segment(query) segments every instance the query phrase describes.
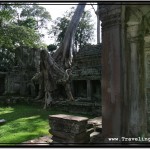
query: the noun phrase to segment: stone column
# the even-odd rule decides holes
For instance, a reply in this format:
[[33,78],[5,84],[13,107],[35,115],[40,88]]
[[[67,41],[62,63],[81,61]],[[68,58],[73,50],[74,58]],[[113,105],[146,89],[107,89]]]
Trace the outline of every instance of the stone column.
[[103,47],[102,52],[102,86],[101,84],[102,90],[102,127],[103,125],[102,132],[105,141],[108,142],[108,138],[113,137],[121,137],[121,113],[122,107],[121,109],[122,97],[122,81],[121,68],[121,37],[121,6],[119,5],[100,5],[100,10],[99,14],[100,16],[100,20],[102,20],[102,43]]
[[89,80],[87,80],[87,99],[90,100],[91,100],[91,81]]
[[[131,137],[146,136],[146,122],[147,124],[146,115],[145,89],[144,60],[144,41],[142,27],[141,25],[142,21],[142,13],[136,7],[132,6],[128,9],[124,9],[124,11],[120,5],[105,5],[101,7],[100,14],[102,22],[102,41],[103,46],[102,53],[102,118],[103,126],[102,130],[103,136],[106,141],[108,137],[123,137],[121,136]],[[124,21],[127,21],[127,23],[124,27]],[[124,7],[129,7],[128,5]],[[122,19],[123,14],[124,18]]]
[[150,96],[149,94],[150,90],[150,35],[146,36],[144,38],[145,43],[144,44],[144,48],[145,62],[145,78],[146,76],[145,84],[146,98],[148,111],[150,111],[150,102],[149,104]]
[[145,83],[145,94],[146,98],[147,114],[147,124],[148,132],[150,132],[150,35],[148,35],[144,37],[144,42],[145,40],[144,46],[145,62],[145,78],[146,76]]
[[145,89],[144,85],[145,81],[145,76],[144,71],[145,73],[144,66],[144,44],[144,39],[142,36],[140,29],[141,23],[133,20],[127,23],[128,27],[127,28],[128,48],[130,50],[126,50],[129,52],[127,60],[129,61],[128,72],[128,80],[127,82],[129,90],[128,91],[128,97],[129,101],[128,106],[128,127],[127,136],[136,137],[146,135],[146,108],[145,101],[146,103],[145,96]]

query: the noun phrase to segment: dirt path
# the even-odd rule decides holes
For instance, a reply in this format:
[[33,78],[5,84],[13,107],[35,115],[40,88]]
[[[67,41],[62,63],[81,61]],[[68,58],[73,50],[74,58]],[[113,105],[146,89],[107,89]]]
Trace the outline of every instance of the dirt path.
[[[52,142],[51,137],[52,136],[44,136],[42,137],[41,137],[27,141],[22,143],[21,145],[48,145]],[[20,144],[19,143],[19,145],[20,145]]]

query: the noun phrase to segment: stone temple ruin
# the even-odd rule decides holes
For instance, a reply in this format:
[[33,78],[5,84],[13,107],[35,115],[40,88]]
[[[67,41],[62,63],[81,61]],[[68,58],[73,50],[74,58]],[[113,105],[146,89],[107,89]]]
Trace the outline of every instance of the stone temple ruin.
[[[101,101],[100,90],[101,84],[100,80],[101,76],[101,66],[100,61],[101,53],[100,49],[102,48],[98,45],[87,45],[77,53],[72,65],[71,87],[73,95],[76,101],[74,103],[68,104],[66,101],[65,90],[64,92],[63,87],[58,86],[58,92],[63,98],[63,100],[54,97],[53,106],[53,107],[71,112],[75,112],[83,114],[97,114],[101,115]],[[36,97],[38,94],[38,82],[35,90],[32,86],[31,80],[33,76],[34,76],[36,72],[39,72],[40,56],[40,50],[36,49],[30,49],[23,47],[25,48],[19,49],[17,51],[17,59],[18,57],[17,65],[11,71],[7,72],[1,72],[0,75],[0,80],[5,83],[0,85],[0,91],[1,97],[4,93],[4,95],[9,95],[14,97],[12,98],[23,97],[28,97],[32,103],[32,99]],[[45,101],[41,101],[42,104]]]
[[[122,141],[121,142],[122,137],[131,137],[135,138],[140,137],[144,137],[149,138],[150,126],[150,94],[149,85],[150,69],[149,65],[150,43],[150,30],[149,26],[150,22],[150,6],[148,2],[128,2],[98,2],[99,8],[97,14],[102,23],[102,53],[101,57],[102,69],[101,81],[102,105],[102,135],[104,143],[111,143],[108,138],[119,138],[120,141],[112,141],[112,143],[126,144],[141,143],[141,141]],[[101,140],[99,137],[99,143],[99,144]],[[146,143],[149,141],[145,141]]]
[[75,98],[82,97],[80,98],[84,100],[82,101],[88,101],[92,102],[93,101],[99,103],[100,103],[100,99],[101,75],[101,66],[100,62],[101,56],[101,46],[99,45],[88,45],[84,47],[77,53],[77,54],[73,62],[72,69],[73,71],[72,76],[72,80],[73,94]]
[[24,48],[19,48],[15,51],[17,51],[17,65],[13,67],[13,69],[7,72],[0,72],[0,82],[1,80],[3,84],[0,85],[0,97],[1,95],[3,100],[5,97],[2,97],[6,95],[6,99],[7,99],[7,96],[14,97],[11,99],[16,98],[21,99],[20,97],[25,97],[23,100],[28,97],[35,97],[37,93],[35,92],[37,91],[33,90],[31,82],[31,79],[33,76],[37,71],[39,64],[39,57],[40,51],[37,49],[30,49],[26,47],[22,47]]
[[[72,67],[71,84],[71,88],[75,102],[70,103],[66,101],[66,97],[65,92],[62,87],[58,87],[58,93],[62,96],[64,96],[63,99],[57,99],[57,98],[53,100],[52,107],[61,110],[68,112],[80,114],[92,115],[97,116],[101,116],[101,95],[100,91],[101,83],[101,64],[99,60],[101,59],[101,45],[87,45],[80,50],[73,61]],[[38,83],[36,89],[33,89],[31,81],[32,77],[34,76],[36,72],[39,72],[40,50],[34,49],[22,48],[18,54],[18,60],[17,65],[11,71],[7,72],[0,72],[0,80],[5,84],[1,84],[0,89],[0,99],[2,103],[5,99],[7,103],[12,104],[21,102],[26,103],[35,103],[41,106],[40,103],[44,104],[44,100],[38,101],[33,100],[38,94],[39,87]],[[50,121],[51,130],[49,132],[54,135],[52,136],[53,143],[87,143],[92,142],[90,143],[95,143],[95,136],[99,137],[101,132],[102,126],[101,119],[95,119],[99,122],[95,124],[95,120],[88,120],[88,118],[83,117],[71,116],[63,115],[57,115],[53,117],[55,118],[51,120],[51,116],[49,117]],[[58,116],[60,116],[61,121],[56,121]],[[61,127],[58,132],[56,126]],[[64,116],[68,119],[64,121]],[[68,125],[72,127],[71,130]],[[62,124],[59,126],[60,122]],[[90,134],[92,135],[90,138]],[[67,123],[70,122],[70,124]]]
[[100,61],[101,57],[101,46],[99,45],[86,45],[77,53],[75,59],[74,57],[72,65],[71,86],[72,92],[74,99],[75,97],[75,102],[73,103],[68,103],[65,101],[53,101],[54,107],[58,107],[60,109],[65,110],[69,112],[74,112],[83,114],[96,115],[96,116],[101,115],[101,92],[100,94],[101,88],[101,65]]
[[[81,51],[75,59],[73,65],[72,85],[72,89],[74,96],[79,100],[73,105],[80,104],[87,105],[91,100],[94,109],[96,101],[98,104],[104,106],[101,108],[99,107],[102,112],[98,116],[102,114],[102,135],[104,143],[109,143],[108,138],[134,137],[148,137],[150,129],[150,94],[149,85],[150,69],[149,65],[150,43],[150,30],[149,26],[150,22],[150,7],[149,3],[143,2],[141,6],[139,2],[133,2],[128,5],[129,2],[98,2],[99,6],[97,13],[99,18],[102,22],[102,54],[100,54],[101,58],[96,65],[95,60],[95,55],[89,63],[89,58],[82,58],[86,61],[82,63],[81,59],[83,51]],[[97,76],[98,70],[96,72],[96,66],[100,66],[99,61],[102,65],[102,73]],[[7,74],[3,73],[0,73],[0,80],[4,80],[4,78],[7,78]],[[71,107],[72,104],[64,104],[62,99],[62,105],[67,108],[74,108],[74,106]],[[94,67],[92,66],[93,70],[94,78],[90,75],[90,68],[93,62]],[[101,89],[99,93],[97,88],[95,87],[101,84]],[[5,90],[1,85],[0,89],[1,93]],[[78,64],[81,60],[81,68],[78,68]],[[102,95],[100,99],[97,99],[98,95]],[[123,140],[116,143],[123,143]],[[81,89],[84,93],[79,93]],[[88,113],[93,113],[90,109]],[[61,117],[59,116],[49,116],[52,117]],[[56,106],[60,105],[59,101]],[[74,88],[77,86],[77,89]],[[87,68],[84,66],[88,66]],[[98,140],[100,141],[100,137]]]

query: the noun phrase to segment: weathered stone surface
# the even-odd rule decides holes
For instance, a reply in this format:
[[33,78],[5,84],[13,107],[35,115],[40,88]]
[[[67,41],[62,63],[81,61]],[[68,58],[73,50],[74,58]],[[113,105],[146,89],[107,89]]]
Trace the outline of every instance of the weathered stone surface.
[[87,102],[86,100],[82,100],[80,97],[79,100],[72,103],[69,103],[65,101],[56,101],[58,102],[54,101],[53,104],[53,108],[58,109],[56,110],[61,110],[67,112],[81,114],[96,115],[100,116],[101,114],[101,103],[95,103],[91,101],[92,102]]
[[53,143],[67,143],[66,140],[56,136],[52,136]]
[[102,134],[98,132],[94,132],[90,134],[90,143],[101,143],[102,141]]
[[101,72],[101,65],[100,61],[101,57],[101,45],[86,45],[78,52],[74,60],[73,61],[72,71],[73,70],[72,80],[85,80],[90,79],[88,80],[95,79],[93,80],[97,79],[100,80]]
[[60,115],[50,115],[49,118],[49,122],[52,130],[57,131],[65,132],[69,132],[75,134],[82,133],[80,132],[85,132],[86,130],[86,126],[88,118],[84,117],[80,117],[71,115],[58,114]]
[[89,129],[93,128],[93,124],[87,124],[87,127],[85,128]]
[[76,116],[70,115],[59,114],[57,115],[50,115],[49,117],[49,121],[51,129],[48,131],[54,136],[52,137],[53,143],[88,143],[90,140],[90,133],[86,131],[86,127],[88,119],[89,118]]
[[102,132],[102,117],[97,117],[93,119],[90,119],[88,120],[87,129],[94,128],[94,131],[98,132]]
[[85,137],[85,138],[77,141],[71,140],[73,139],[69,140],[66,140],[56,136],[53,136],[52,138],[53,142],[51,143],[89,143],[90,139],[89,137]]
[[88,124],[92,124],[101,125],[102,123],[102,117],[97,117],[93,119],[90,119],[88,120]]
[[94,132],[94,128],[89,128],[91,129],[87,129],[87,133],[90,134]]
[[51,130],[48,131],[52,134],[52,135],[60,138],[66,141],[71,143],[72,141],[72,143],[82,141],[84,139],[89,139],[90,137],[90,136],[89,132],[84,132],[77,134],[63,132]]
[[125,5],[124,8],[120,5],[103,5],[99,4],[99,16],[102,23],[102,36],[103,45],[102,56],[102,66],[104,66],[102,72],[102,97],[103,107],[102,111],[103,117],[103,135],[105,138],[110,137],[119,137],[123,136],[130,137],[137,137],[141,135],[146,135],[146,128],[147,117],[146,119],[147,102],[145,99],[145,83],[144,50],[144,36],[150,33],[145,31],[149,28],[147,28],[144,22],[148,21],[147,20],[147,12],[150,7],[147,5],[141,7],[138,5]]
[[7,72],[5,76],[5,94],[14,95],[29,96],[33,96],[31,81],[31,80],[33,76],[36,72],[38,69],[39,62],[39,58],[40,50],[38,49],[33,49],[25,47],[21,47],[16,49],[16,55],[17,65],[13,67],[11,71]]
[[[83,100],[85,104],[88,101],[94,104],[96,102],[101,103],[101,94],[100,90],[101,84],[101,60],[100,62],[101,56],[101,44],[99,45],[87,45],[81,48],[74,59],[73,58],[72,73],[71,79],[72,81],[72,91],[74,98],[80,102]],[[95,108],[90,111],[81,111],[86,113],[90,112],[95,114],[96,107],[92,107]],[[99,112],[101,116],[101,106],[97,108],[100,109],[100,111]]]
[[102,125],[98,125],[100,126],[96,126],[95,129],[96,132],[100,132],[101,134],[102,130]]
[[102,78],[101,82],[102,92],[102,104],[103,130],[103,134],[105,138],[112,136],[112,135],[116,137],[121,135],[121,97],[122,87],[121,83],[122,79],[121,68],[122,70],[121,63],[121,57],[120,59],[121,54],[121,50],[122,50],[120,41],[121,37],[121,31],[120,27],[121,21],[121,6],[119,5],[110,5],[108,6],[104,5],[100,5],[99,15],[101,20],[102,20],[102,36],[103,45],[102,50],[102,67],[103,65],[102,72]]

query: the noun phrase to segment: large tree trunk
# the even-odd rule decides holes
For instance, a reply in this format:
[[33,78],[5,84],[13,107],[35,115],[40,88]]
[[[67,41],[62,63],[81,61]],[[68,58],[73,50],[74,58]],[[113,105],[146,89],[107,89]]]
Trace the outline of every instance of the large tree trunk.
[[82,2],[80,3],[79,3],[67,29],[64,39],[61,45],[54,54],[52,58],[48,51],[44,50],[41,51],[40,71],[40,91],[37,99],[41,99],[44,95],[45,97],[45,104],[44,108],[46,108],[46,105],[50,103],[52,100],[51,94],[57,87],[56,83],[61,82],[65,87],[66,93],[68,97],[69,100],[73,100],[73,97],[70,88],[69,82],[70,78],[68,76],[71,74],[69,73],[68,72],[72,61],[73,47],[74,47],[73,43],[76,30],[80,19],[85,7],[86,2]]
[[85,6],[86,3],[84,2],[80,2],[77,7],[71,21],[70,22],[70,23],[65,34],[64,40],[63,41],[61,45],[58,49],[54,55],[54,57],[52,58],[56,59],[54,60],[62,65],[60,66],[66,67],[64,68],[69,68],[71,64],[72,60],[72,56],[74,49],[74,38],[77,27],[80,19],[84,10]]

